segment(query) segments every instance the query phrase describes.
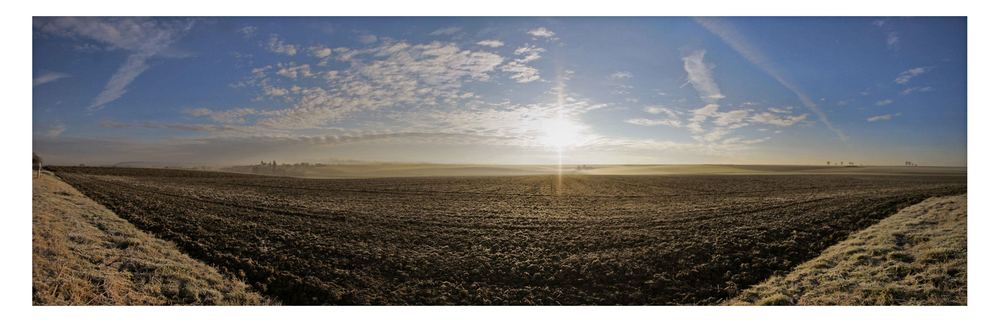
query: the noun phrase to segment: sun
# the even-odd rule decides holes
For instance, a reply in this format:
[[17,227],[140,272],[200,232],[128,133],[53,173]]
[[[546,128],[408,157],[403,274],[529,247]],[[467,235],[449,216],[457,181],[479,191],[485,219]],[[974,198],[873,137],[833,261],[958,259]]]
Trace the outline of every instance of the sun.
[[558,118],[542,123],[544,136],[540,139],[543,144],[561,151],[565,149],[579,144],[581,137],[581,128],[580,126],[562,118]]

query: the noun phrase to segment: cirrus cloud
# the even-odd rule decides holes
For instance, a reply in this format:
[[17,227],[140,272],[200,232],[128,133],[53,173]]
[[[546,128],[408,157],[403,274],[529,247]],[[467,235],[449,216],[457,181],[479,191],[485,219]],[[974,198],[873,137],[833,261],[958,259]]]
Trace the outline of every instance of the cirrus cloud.
[[931,67],[915,67],[917,68],[912,68],[902,72],[895,78],[894,82],[898,84],[905,84],[915,77],[921,75],[930,71]]
[[894,114],[886,114],[873,116],[866,118],[867,122],[872,122],[887,121],[902,115],[901,113],[896,113]]
[[704,61],[706,50],[698,50],[682,58],[684,64],[684,68],[688,76],[688,83],[692,85],[699,94],[703,101],[707,103],[714,103],[724,98],[719,88],[714,79],[711,71],[712,66]]
[[35,76],[33,79],[33,86],[37,86],[55,81],[61,79],[66,78],[71,76],[69,74],[54,72],[48,72]]
[[91,112],[102,109],[108,104],[122,97],[131,83],[149,67],[147,61],[156,56],[169,56],[164,53],[194,25],[194,20],[184,19],[155,19],[131,17],[113,18],[91,17],[58,17],[54,18],[35,18],[33,22],[36,28],[44,33],[93,41],[104,45],[113,50],[121,50],[129,53],[124,62],[112,76],[103,89],[88,108]]

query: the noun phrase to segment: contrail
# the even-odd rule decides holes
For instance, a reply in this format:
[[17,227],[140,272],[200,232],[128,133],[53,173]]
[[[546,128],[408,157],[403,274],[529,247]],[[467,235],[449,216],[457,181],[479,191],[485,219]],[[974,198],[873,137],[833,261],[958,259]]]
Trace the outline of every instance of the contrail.
[[761,69],[782,85],[795,94],[802,103],[812,111],[827,128],[835,133],[843,142],[847,142],[847,136],[830,122],[825,112],[803,91],[798,86],[783,75],[772,65],[768,59],[748,42],[735,30],[717,19],[710,18],[696,17],[694,20],[708,30],[719,37],[728,45],[739,53],[746,59],[756,66]]

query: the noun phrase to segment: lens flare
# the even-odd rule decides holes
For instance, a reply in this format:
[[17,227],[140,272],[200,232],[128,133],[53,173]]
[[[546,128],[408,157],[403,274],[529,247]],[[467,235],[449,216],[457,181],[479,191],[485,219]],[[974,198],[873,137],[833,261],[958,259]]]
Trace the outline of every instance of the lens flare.
[[545,123],[544,134],[542,138],[542,143],[559,151],[562,151],[569,147],[575,146],[579,143],[581,126],[564,119],[556,119]]

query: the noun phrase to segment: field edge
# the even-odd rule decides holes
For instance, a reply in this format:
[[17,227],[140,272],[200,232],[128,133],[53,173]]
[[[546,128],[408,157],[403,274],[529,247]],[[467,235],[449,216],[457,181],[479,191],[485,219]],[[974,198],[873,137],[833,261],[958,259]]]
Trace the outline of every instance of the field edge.
[[787,274],[773,276],[765,281],[742,291],[739,295],[725,302],[726,305],[967,305],[967,194],[932,197],[902,210],[864,229],[851,234],[847,239],[826,249],[817,257],[799,265]]
[[158,238],[140,229],[85,195],[53,174],[46,173],[33,179],[32,218],[32,305],[272,305],[278,303],[257,293],[240,280],[222,274],[216,268],[194,259],[182,252],[172,243]]

